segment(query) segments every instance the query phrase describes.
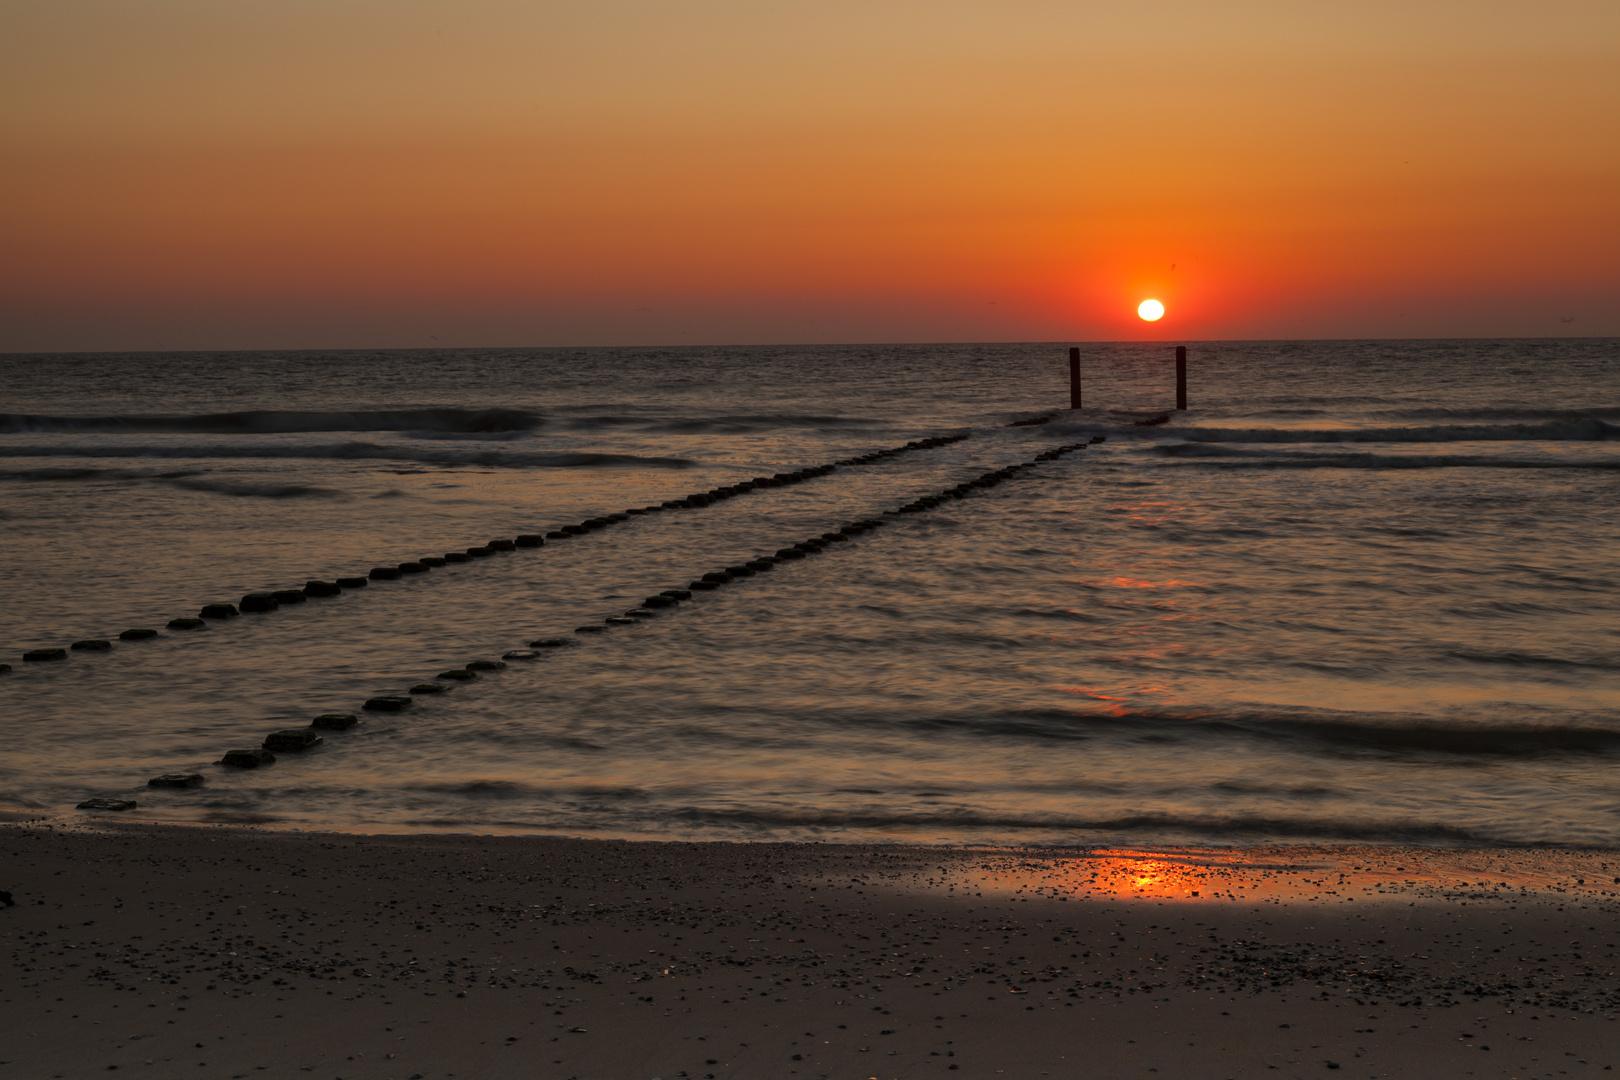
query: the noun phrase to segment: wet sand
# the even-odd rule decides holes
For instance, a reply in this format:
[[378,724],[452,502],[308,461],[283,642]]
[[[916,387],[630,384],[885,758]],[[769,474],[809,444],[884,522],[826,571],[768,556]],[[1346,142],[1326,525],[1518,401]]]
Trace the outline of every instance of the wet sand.
[[17,902],[0,913],[6,948],[0,1080],[136,1073],[148,1077],[493,1078],[834,1078],[1108,1076],[1583,1076],[1619,1065],[1620,854],[1605,852],[1313,848],[1060,852],[819,845],[629,843],[523,837],[369,836],[65,821],[0,824],[0,884]]

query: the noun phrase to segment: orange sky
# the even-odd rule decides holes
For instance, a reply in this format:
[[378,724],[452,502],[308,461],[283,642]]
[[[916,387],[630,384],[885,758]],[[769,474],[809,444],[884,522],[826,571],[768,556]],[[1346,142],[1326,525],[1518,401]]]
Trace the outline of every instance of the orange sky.
[[[875,341],[1620,335],[1620,5],[1603,2],[1164,0],[1160,2],[799,0],[252,0],[7,0],[0,20],[0,350]],[[1157,325],[1135,319],[1136,302],[1152,294],[1170,310]]]

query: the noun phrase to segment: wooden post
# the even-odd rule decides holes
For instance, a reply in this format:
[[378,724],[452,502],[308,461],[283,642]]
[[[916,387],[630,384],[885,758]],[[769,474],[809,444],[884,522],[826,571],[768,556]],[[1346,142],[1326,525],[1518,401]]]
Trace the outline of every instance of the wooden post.
[[1176,346],[1176,410],[1187,410],[1186,369],[1186,361],[1187,351],[1185,346]]
[[1079,347],[1070,347],[1069,352],[1070,401],[1070,409],[1079,410],[1082,406],[1082,389],[1080,367]]

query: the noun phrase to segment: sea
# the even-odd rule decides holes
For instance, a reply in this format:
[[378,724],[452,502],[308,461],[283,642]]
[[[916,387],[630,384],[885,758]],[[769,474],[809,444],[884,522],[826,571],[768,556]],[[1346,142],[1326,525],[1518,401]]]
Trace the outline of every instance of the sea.
[[[1176,411],[1173,349],[1138,343],[1080,345],[1084,407],[1069,410],[1067,343],[0,355],[0,663],[0,811],[359,832],[525,833],[606,838],[1084,846],[1306,843],[1620,846],[1620,340],[1188,342],[1188,409]],[[253,769],[221,759],[325,714],[353,714],[360,723]],[[337,594],[170,629],[206,606],[346,576],[368,579]],[[135,803],[121,812],[75,809],[92,797]],[[149,787],[161,775],[200,776],[195,787]],[[365,709],[376,698],[405,698],[396,712]]]

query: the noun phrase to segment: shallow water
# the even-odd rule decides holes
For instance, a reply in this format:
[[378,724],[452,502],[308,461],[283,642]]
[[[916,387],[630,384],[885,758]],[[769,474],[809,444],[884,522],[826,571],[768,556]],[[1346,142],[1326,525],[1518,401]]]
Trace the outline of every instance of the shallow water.
[[[1087,409],[1038,426],[1004,427],[1066,403],[1064,349],[1033,345],[0,357],[0,645],[14,669],[0,676],[0,806],[58,812],[93,794],[138,798],[137,816],[372,830],[527,830],[577,835],[1071,843],[1398,840],[1411,843],[1620,843],[1620,627],[1613,615],[1620,592],[1620,350],[1615,342],[1216,343],[1191,347],[1191,410],[1158,427],[1134,426],[1174,401],[1168,349],[1094,345],[1084,351]],[[20,653],[195,614],[202,604],[398,563],[940,434],[970,437],[701,507],[644,515],[607,529],[286,608],[51,663],[21,663]],[[1107,440],[983,490],[601,635],[573,635],[659,591],[1094,434]],[[553,634],[577,642],[328,737],[323,747],[250,773],[209,764],[261,737]],[[181,770],[208,776],[199,791],[148,791],[146,777]]]

